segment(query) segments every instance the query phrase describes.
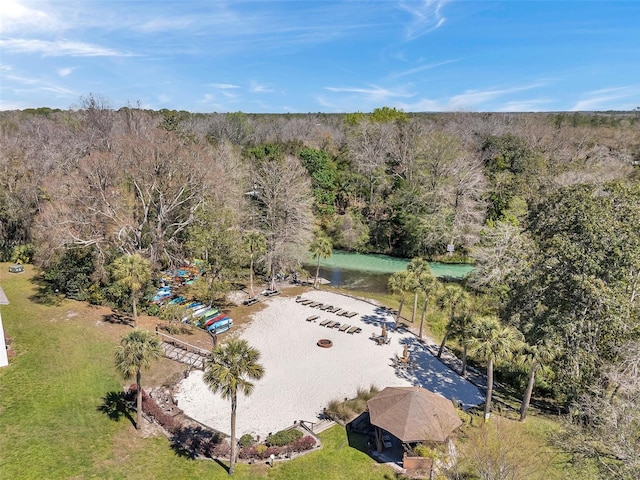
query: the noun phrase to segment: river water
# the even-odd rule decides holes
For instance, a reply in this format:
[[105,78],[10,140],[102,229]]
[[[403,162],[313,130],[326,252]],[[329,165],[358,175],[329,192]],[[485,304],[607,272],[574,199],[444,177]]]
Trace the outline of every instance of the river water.
[[[333,251],[332,256],[327,259],[321,259],[320,266],[320,276],[330,281],[333,286],[354,290],[381,293],[387,292],[387,282],[390,275],[395,272],[405,270],[410,260],[385,255],[373,254],[363,254],[340,251]],[[462,279],[473,270],[473,266],[466,264],[448,264],[433,262],[429,262],[433,274],[440,279]],[[316,264],[317,260],[310,260],[310,264],[305,267],[311,277],[315,277]]]

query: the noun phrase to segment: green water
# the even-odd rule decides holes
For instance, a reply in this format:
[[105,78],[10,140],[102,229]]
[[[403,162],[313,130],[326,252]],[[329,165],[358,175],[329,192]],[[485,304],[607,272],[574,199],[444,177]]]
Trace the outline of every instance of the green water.
[[[332,285],[350,289],[380,292],[386,292],[387,279],[392,273],[406,269],[409,260],[385,255],[373,254],[362,254],[340,251],[334,251],[331,257],[327,259],[321,259],[320,266],[320,276],[330,281]],[[430,262],[431,271],[437,277],[442,279],[447,278],[459,279],[463,278],[473,270],[473,266],[466,264],[449,264]],[[307,268],[311,276],[315,275],[315,267],[317,260],[311,259]]]

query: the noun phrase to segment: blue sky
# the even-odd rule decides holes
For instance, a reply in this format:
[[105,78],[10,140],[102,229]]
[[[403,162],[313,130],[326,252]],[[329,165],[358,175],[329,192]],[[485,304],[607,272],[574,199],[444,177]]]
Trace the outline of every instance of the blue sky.
[[640,1],[468,1],[406,0],[340,1],[110,0],[55,1],[3,0],[0,6],[0,111],[33,107],[76,108],[81,96],[92,94],[108,99],[113,108],[139,104],[145,108],[186,110],[194,112],[307,113],[369,112],[384,105],[408,111],[529,111],[630,110],[640,106]]

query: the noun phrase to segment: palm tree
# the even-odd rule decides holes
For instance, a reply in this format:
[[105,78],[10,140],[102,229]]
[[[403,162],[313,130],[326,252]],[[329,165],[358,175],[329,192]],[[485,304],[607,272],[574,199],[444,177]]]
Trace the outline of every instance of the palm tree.
[[458,315],[454,316],[450,323],[450,335],[458,339],[463,349],[462,359],[461,376],[465,377],[467,369],[467,353],[470,339],[472,337],[475,326],[475,320],[472,314],[468,313]]
[[487,389],[484,413],[485,421],[489,419],[491,408],[491,400],[493,388],[493,375],[494,363],[510,358],[515,350],[520,347],[522,339],[522,334],[514,328],[509,326],[503,326],[496,316],[487,316],[478,319],[472,336],[469,340],[469,347],[474,352],[483,360],[487,362]]
[[469,297],[468,293],[461,287],[457,285],[447,285],[444,289],[443,293],[439,296],[437,302],[441,309],[449,309],[449,319],[442,342],[441,343],[437,354],[437,358],[441,358],[442,353],[446,344],[448,338],[451,333],[454,321],[454,319],[459,308],[463,308],[467,305]]
[[149,261],[138,254],[127,254],[116,259],[113,263],[112,268],[112,273],[117,282],[125,288],[131,291],[131,297],[133,313],[134,327],[137,327],[137,299],[140,291],[143,291],[151,279],[151,267]]
[[238,390],[247,396],[253,392],[254,384],[249,380],[259,380],[264,374],[264,367],[258,363],[260,355],[258,350],[249,346],[245,340],[231,339],[225,344],[214,349],[210,358],[207,363],[204,379],[214,393],[220,393],[223,399],[231,400],[231,446],[229,474],[233,474],[235,469],[236,449],[236,422],[237,396]]
[[400,295],[401,297],[398,310],[396,317],[396,325],[397,325],[401,316],[402,309],[408,292],[413,291],[416,287],[414,278],[409,271],[399,271],[390,275],[388,282],[388,288],[391,293]]
[[126,379],[136,376],[137,396],[136,411],[137,409],[136,429],[141,428],[142,408],[142,397],[141,374],[142,369],[149,370],[152,361],[162,357],[163,351],[157,336],[149,331],[138,329],[134,329],[125,335],[122,339],[120,345],[116,347],[115,354],[116,370]]
[[557,348],[547,338],[533,345],[529,344],[525,345],[523,351],[521,360],[529,366],[529,374],[527,387],[524,394],[520,410],[520,422],[524,422],[526,418],[535,381],[535,377],[538,370],[553,360],[557,353]]
[[410,262],[407,266],[407,270],[413,278],[413,282],[414,302],[412,315],[411,322],[414,323],[417,310],[418,298],[419,293],[421,290],[418,280],[421,274],[428,269],[430,273],[430,268],[427,261],[422,258],[416,257],[410,261]]
[[316,272],[313,287],[316,288],[318,283],[320,264],[321,258],[327,258],[331,257],[333,248],[332,243],[329,237],[322,233],[318,232],[315,239],[311,245],[310,250],[313,255],[313,258],[317,258]]
[[254,284],[254,265],[258,258],[266,253],[266,239],[260,232],[249,232],[244,238],[244,243],[250,255],[250,294],[252,298],[255,297]]
[[421,317],[419,331],[419,339],[422,339],[423,327],[429,300],[431,295],[439,288],[439,282],[432,274],[428,266],[427,269],[423,270],[417,278],[419,289],[424,293],[424,302]]

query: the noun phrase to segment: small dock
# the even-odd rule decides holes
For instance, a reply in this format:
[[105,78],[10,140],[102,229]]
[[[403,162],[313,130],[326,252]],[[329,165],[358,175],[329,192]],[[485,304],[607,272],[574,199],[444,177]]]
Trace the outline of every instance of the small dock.
[[206,350],[188,343],[166,334],[161,333],[156,328],[156,334],[161,338],[161,346],[164,352],[164,356],[172,360],[188,365],[194,369],[204,370],[206,361],[210,356],[210,352]]

